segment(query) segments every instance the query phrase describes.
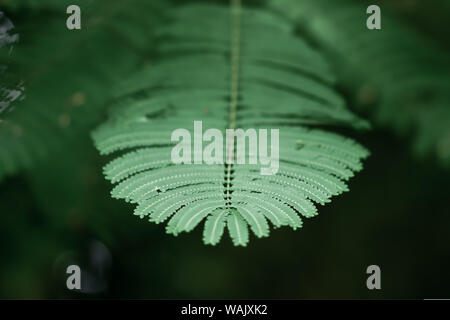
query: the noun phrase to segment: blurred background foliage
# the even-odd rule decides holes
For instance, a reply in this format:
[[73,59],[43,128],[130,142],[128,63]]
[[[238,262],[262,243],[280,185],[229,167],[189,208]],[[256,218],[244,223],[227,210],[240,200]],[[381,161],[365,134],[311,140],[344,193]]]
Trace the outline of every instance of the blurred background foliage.
[[[400,135],[409,137],[414,152],[420,156],[433,155],[443,166],[450,165],[450,109],[448,105],[450,100],[450,58],[441,41],[431,38],[435,33],[420,30],[419,26],[426,22],[406,22],[406,14],[412,19],[417,16],[411,8],[418,7],[418,1],[379,1],[382,8],[382,32],[370,32],[365,28],[361,28],[361,15],[373,1],[342,0],[338,1],[281,0],[273,2],[274,7],[288,15],[300,24],[299,32],[312,39],[324,50],[333,61],[341,81],[342,88],[349,98],[350,104],[373,120],[374,125],[390,128]],[[427,10],[429,17],[443,18],[442,12],[449,12],[447,8],[438,1],[432,1]],[[441,28],[448,34],[449,27],[442,23]],[[395,16],[395,12],[405,10],[405,15]],[[438,33],[442,33],[434,25],[430,25]]]
[[[306,222],[302,231],[276,230],[269,238],[252,241],[248,248],[234,248],[229,240],[214,247],[201,245],[201,229],[177,237],[167,236],[160,226],[143,222],[130,214],[132,206],[110,198],[110,186],[102,176],[103,159],[99,158],[88,133],[104,117],[111,90],[116,83],[145,64],[151,63],[154,56],[152,30],[164,21],[164,10],[191,1],[139,0],[126,1],[0,0],[0,9],[16,27],[8,32],[20,35],[19,43],[13,43],[13,52],[0,49],[0,66],[7,66],[8,77],[2,75],[2,88],[24,84],[23,98],[12,102],[0,115],[0,196],[0,298],[425,298],[448,297],[450,259],[449,240],[450,219],[448,204],[450,106],[449,27],[450,6],[447,0],[350,1],[296,0],[243,1],[249,5],[268,8],[292,20],[298,27],[298,33],[327,56],[341,79],[339,88],[353,110],[371,120],[373,131],[352,135],[371,150],[372,156],[365,163],[365,170],[350,182],[350,192],[321,208],[319,216]],[[83,270],[83,292],[69,292],[65,286],[65,267],[77,263]],[[66,6],[78,3],[82,9],[83,30],[70,32],[65,28]],[[365,28],[367,2],[382,7],[382,31],[370,31]],[[379,264],[382,271],[382,291],[368,291],[365,285],[367,265]]]

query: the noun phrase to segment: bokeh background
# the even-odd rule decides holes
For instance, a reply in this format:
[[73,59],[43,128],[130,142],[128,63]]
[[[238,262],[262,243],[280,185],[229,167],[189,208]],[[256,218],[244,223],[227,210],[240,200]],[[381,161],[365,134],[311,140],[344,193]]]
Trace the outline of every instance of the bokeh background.
[[[191,1],[151,1],[155,11],[133,10],[131,4],[116,17],[108,11],[120,1],[79,1],[83,11],[82,22],[89,21],[88,26],[78,33],[76,42],[65,26],[67,5],[78,1],[0,0],[0,9],[15,25],[13,32],[21,36],[12,53],[0,60],[9,68],[0,73],[9,86],[25,87],[22,99],[16,99],[0,113],[0,156],[6,158],[12,153],[10,145],[28,141],[15,129],[16,136],[8,136],[4,128],[12,123],[16,128],[27,128],[27,116],[38,111],[63,109],[48,126],[54,129],[48,136],[60,137],[56,142],[43,139],[42,154],[6,172],[0,184],[0,298],[75,298],[79,299],[102,298],[209,299],[225,298],[248,299],[266,298],[275,299],[382,299],[449,298],[450,256],[449,163],[446,140],[438,141],[450,128],[448,88],[441,83],[435,86],[425,77],[417,86],[426,92],[414,97],[399,94],[396,103],[403,107],[383,109],[383,118],[378,113],[383,102],[383,88],[364,74],[343,73],[337,89],[345,96],[352,110],[372,122],[372,130],[365,132],[346,132],[367,147],[373,153],[364,164],[364,170],[349,182],[350,190],[319,209],[319,216],[305,222],[301,230],[293,231],[287,228],[272,231],[269,238],[251,240],[247,248],[235,248],[227,238],[214,248],[201,243],[201,229],[175,237],[166,235],[163,226],[145,222],[132,215],[133,206],[110,198],[111,185],[103,178],[102,167],[106,162],[94,148],[89,133],[104,117],[108,102],[107,89],[154,58],[152,51],[153,40],[148,29],[164,22],[163,11]],[[405,30],[398,37],[413,35],[417,50],[433,46],[438,62],[450,55],[449,30],[450,5],[446,0],[420,1],[371,1],[382,6],[382,20],[386,14]],[[309,19],[325,19],[334,8],[327,8],[327,0],[247,1],[243,4],[268,8],[286,16],[298,25],[298,33],[327,55],[339,75],[344,66],[333,43],[309,25]],[[65,268],[70,264],[78,264],[82,270],[82,292],[67,291]],[[370,291],[366,287],[366,267],[373,264],[379,265],[382,273],[382,289]],[[365,31],[365,1],[336,0],[330,6],[345,7],[354,3],[361,7],[361,20],[347,38]],[[417,62],[423,69],[414,70],[416,75],[434,73],[438,68],[443,82],[450,77],[448,64],[427,70],[427,63]],[[100,79],[94,78],[91,63],[102,67],[104,77],[113,81],[99,84]],[[323,16],[314,16],[318,11],[302,11],[303,7],[325,5]],[[383,43],[374,41],[371,45],[379,48],[379,56],[390,55],[389,47],[383,51]],[[110,49],[121,59],[118,65],[108,63]],[[422,125],[421,120],[434,112],[433,122]],[[82,105],[91,111],[77,114],[77,105]],[[303,12],[296,17],[291,10],[282,10],[294,7]],[[136,9],[147,1],[132,0]],[[53,52],[64,52],[57,58],[51,58]],[[414,49],[406,54],[414,57]],[[24,133],[35,137],[31,130]]]

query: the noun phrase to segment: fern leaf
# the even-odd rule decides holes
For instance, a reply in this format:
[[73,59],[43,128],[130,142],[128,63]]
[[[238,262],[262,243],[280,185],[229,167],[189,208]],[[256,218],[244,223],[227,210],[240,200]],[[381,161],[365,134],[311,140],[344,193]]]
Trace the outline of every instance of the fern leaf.
[[249,240],[249,235],[247,223],[243,219],[241,214],[234,209],[227,217],[227,227],[229,231],[230,236],[235,246],[246,246]]
[[263,214],[253,208],[247,208],[244,206],[239,206],[239,212],[240,214],[248,224],[253,232],[257,237],[263,237],[269,235],[269,226],[266,219]]
[[[396,17],[389,10],[389,4],[384,5],[382,11],[382,29],[378,31],[370,31],[365,28],[364,21],[366,9],[373,2],[356,0],[331,1],[321,0],[314,1],[304,0],[271,0],[272,6],[285,13],[304,27],[309,35],[329,52],[339,70],[339,74],[359,107],[369,111],[377,125],[393,128],[400,135],[411,137],[413,148],[419,155],[433,154],[444,165],[450,165],[450,60],[447,53],[429,38],[421,34],[415,27]],[[443,10],[446,1],[438,4]]]
[[[256,237],[269,236],[270,225],[276,227],[289,226],[295,229],[302,227],[302,217],[307,218],[317,215],[317,204],[329,203],[331,197],[349,190],[345,181],[362,169],[362,160],[368,156],[368,151],[352,140],[330,131],[329,127],[344,126],[362,129],[368,125],[348,110],[343,99],[332,88],[335,78],[324,58],[293,33],[293,25],[288,21],[267,11],[240,7],[239,1],[234,0],[231,9],[216,5],[194,4],[170,10],[167,24],[157,28],[159,60],[127,79],[115,91],[115,101],[110,109],[109,118],[93,132],[93,139],[100,153],[106,155],[114,154],[115,158],[103,168],[106,178],[115,184],[111,196],[136,204],[134,214],[156,223],[168,221],[166,231],[174,235],[191,231],[204,221],[203,240],[205,244],[217,245],[227,227],[234,246],[246,246],[249,240],[249,228]],[[215,129],[225,134],[226,129],[250,128],[261,130],[279,129],[279,169],[275,175],[260,175],[261,166],[252,164],[253,160],[266,161],[269,156],[255,155],[246,150],[247,164],[227,162],[227,152],[236,146],[224,140],[222,162],[213,164],[174,164],[171,160],[171,152],[176,143],[171,140],[171,133],[178,128],[192,129],[195,120],[202,120],[202,130]],[[193,145],[192,156],[198,156],[202,149]]]
[[217,209],[210,215],[209,215],[205,224],[203,236],[203,240],[205,244],[216,245],[220,240],[224,232],[227,217],[230,211],[226,209]]

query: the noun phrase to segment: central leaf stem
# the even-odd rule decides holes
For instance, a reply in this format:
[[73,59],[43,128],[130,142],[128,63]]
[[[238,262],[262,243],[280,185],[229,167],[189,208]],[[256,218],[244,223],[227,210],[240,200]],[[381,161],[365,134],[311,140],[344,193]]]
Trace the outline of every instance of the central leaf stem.
[[[231,66],[230,87],[229,123],[229,129],[234,130],[236,126],[236,117],[238,100],[239,90],[239,69],[240,47],[240,24],[241,4],[241,0],[231,0],[231,47],[230,62]],[[232,169],[234,157],[234,135],[231,139],[227,139],[226,154],[227,160],[226,158],[225,197],[228,206],[230,204],[231,194]]]

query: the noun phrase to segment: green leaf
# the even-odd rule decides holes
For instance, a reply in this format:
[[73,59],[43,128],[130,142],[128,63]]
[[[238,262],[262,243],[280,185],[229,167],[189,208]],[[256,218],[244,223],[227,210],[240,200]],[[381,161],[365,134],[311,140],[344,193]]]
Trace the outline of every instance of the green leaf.
[[[388,8],[394,4],[385,3],[381,10],[381,30],[368,30],[365,25],[366,10],[372,1],[350,0],[335,1],[319,0],[272,0],[271,5],[286,14],[303,27],[304,31],[329,54],[339,72],[339,76],[354,101],[355,106],[368,111],[376,125],[393,129],[396,133],[411,140],[414,151],[421,156],[432,154],[444,165],[450,166],[450,60],[448,54],[439,43],[433,41],[433,34],[427,37],[418,30],[416,25],[410,25],[403,19],[397,16]],[[433,4],[435,10],[441,9],[446,16],[444,5],[448,6],[448,0]]]
[[249,240],[249,236],[247,224],[242,217],[240,213],[234,210],[227,217],[227,225],[229,232],[231,238],[235,246],[246,246]]
[[[111,106],[108,119],[92,133],[95,144],[101,154],[115,156],[104,168],[106,178],[115,184],[111,196],[136,204],[134,214],[156,223],[168,221],[166,232],[175,235],[192,230],[205,219],[203,238],[205,244],[217,245],[226,226],[235,245],[246,246],[249,240],[248,226],[256,237],[268,237],[271,224],[275,227],[289,226],[295,229],[302,227],[302,217],[309,218],[318,214],[316,205],[330,202],[331,197],[349,190],[345,181],[362,169],[362,160],[368,156],[369,152],[355,141],[330,131],[335,127],[365,128],[368,124],[353,114],[346,108],[344,99],[333,89],[335,78],[324,58],[303,40],[294,35],[293,26],[290,22],[270,12],[240,7],[237,0],[231,8],[216,5],[194,4],[170,10],[167,23],[156,29],[160,59],[124,81],[115,91],[115,101]],[[170,139],[173,131],[182,127],[192,131],[195,120],[201,120],[203,132],[211,128],[217,129],[225,136],[225,129],[279,129],[279,169],[275,175],[261,175],[261,165],[230,163],[225,162],[226,151],[235,147],[231,144],[224,143],[222,162],[217,164],[174,164],[171,160],[171,152],[176,143]],[[248,162],[256,157],[247,151]],[[258,161],[269,160],[267,156],[259,156]],[[192,155],[198,155],[199,149],[192,149]]]
[[208,216],[207,221],[206,219],[203,235],[203,240],[205,244],[216,245],[220,240],[223,234],[225,226],[227,216],[229,215],[229,210],[225,209],[216,209],[212,214]]

